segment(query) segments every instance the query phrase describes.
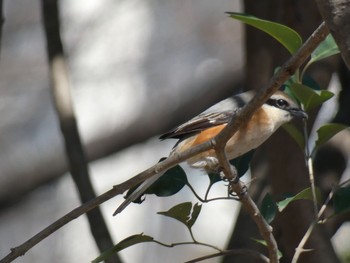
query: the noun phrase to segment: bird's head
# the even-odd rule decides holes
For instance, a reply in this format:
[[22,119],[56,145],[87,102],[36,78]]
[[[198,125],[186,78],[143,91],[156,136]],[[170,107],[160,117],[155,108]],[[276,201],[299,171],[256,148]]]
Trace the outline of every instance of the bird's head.
[[278,91],[272,95],[265,103],[263,107],[268,112],[270,117],[274,119],[275,122],[281,125],[292,120],[293,117],[296,117],[306,119],[308,116],[299,106],[292,98],[282,91]]

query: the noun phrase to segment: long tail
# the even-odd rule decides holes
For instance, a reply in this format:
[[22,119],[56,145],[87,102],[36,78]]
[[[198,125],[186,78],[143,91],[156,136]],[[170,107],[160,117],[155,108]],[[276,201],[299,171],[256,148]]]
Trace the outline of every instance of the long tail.
[[155,174],[154,176],[146,180],[133,192],[127,197],[124,201],[116,210],[113,214],[113,216],[114,216],[123,211],[129,204],[137,199],[157,180],[165,173],[163,172],[161,173]]

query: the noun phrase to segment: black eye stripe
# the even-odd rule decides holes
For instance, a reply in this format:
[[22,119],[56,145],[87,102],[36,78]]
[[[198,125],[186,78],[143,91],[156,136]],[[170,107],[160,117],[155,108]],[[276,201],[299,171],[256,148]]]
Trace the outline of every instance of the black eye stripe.
[[273,99],[271,98],[266,101],[267,104],[278,108],[285,109],[289,107],[290,106],[288,102],[286,100],[282,99]]

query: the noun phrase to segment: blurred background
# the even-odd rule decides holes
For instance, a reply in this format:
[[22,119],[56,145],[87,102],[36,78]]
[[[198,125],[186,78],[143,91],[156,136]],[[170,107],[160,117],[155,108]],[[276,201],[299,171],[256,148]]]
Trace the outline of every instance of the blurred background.
[[[147,168],[169,153],[175,141],[158,142],[157,136],[166,129],[156,131],[161,122],[171,127],[180,118],[185,119],[201,111],[210,102],[235,91],[200,85],[225,72],[232,72],[232,80],[242,73],[243,59],[242,34],[241,25],[229,18],[224,11],[240,11],[239,1],[130,1],[70,1],[60,1],[61,20],[62,24],[61,33],[68,59],[74,104],[80,131],[89,156],[97,160],[90,163],[91,176],[97,193],[101,193]],[[10,248],[20,244],[64,214],[80,204],[73,181],[68,174],[63,142],[53,104],[49,84],[48,68],[40,2],[36,0],[22,1],[4,1],[4,22],[0,66],[0,109],[2,117],[0,123],[0,219],[0,257],[8,253]],[[175,198],[150,198],[141,206],[133,205],[123,214],[112,217],[113,212],[123,197],[116,198],[103,205],[103,212],[115,242],[133,234],[144,232],[168,243],[189,240],[188,232],[178,223],[155,213],[167,209],[181,201],[195,200],[190,192],[183,192]],[[99,254],[84,216],[64,227],[15,262],[89,262]],[[216,226],[210,232],[196,231],[199,239],[223,247],[228,237],[234,218],[230,202],[218,202],[218,204],[206,206],[195,228]],[[195,246],[170,249],[147,243],[127,250],[122,254],[127,262],[181,262],[195,255],[203,255],[203,248]],[[183,110],[182,105],[199,94],[203,102],[196,102]],[[204,190],[207,183],[206,177],[197,174],[198,183]],[[131,126],[136,129],[134,138],[128,138]],[[149,123],[136,125],[145,116]],[[216,219],[206,217],[215,211]],[[213,96],[203,96],[203,89]],[[183,114],[176,112],[191,109]],[[174,120],[165,119],[174,116]],[[113,145],[112,149],[104,150]]]
[[[160,142],[157,137],[175,125],[193,116],[220,99],[241,91],[242,84],[249,89],[265,84],[276,66],[287,58],[288,54],[278,51],[277,44],[268,39],[265,46],[277,52],[275,57],[262,55],[258,47],[249,55],[256,58],[252,61],[246,57],[246,47],[265,43],[251,39],[252,33],[247,31],[245,41],[242,25],[228,17],[227,11],[243,12],[243,3],[237,0],[167,1],[150,0],[112,1],[108,0],[94,1],[61,0],[60,4],[61,20],[61,33],[68,61],[74,106],[80,131],[89,161],[92,182],[97,193],[101,194],[152,165],[168,154],[175,142],[171,140]],[[46,50],[41,14],[40,0],[12,0],[4,2],[4,18],[0,64],[0,238],[0,257],[5,256],[11,247],[17,246],[80,204],[74,183],[68,173],[63,141],[51,96]],[[188,232],[180,223],[156,214],[180,202],[197,201],[187,189],[174,196],[167,198],[148,197],[142,205],[132,205],[120,215],[112,218],[112,214],[122,199],[121,195],[102,205],[102,210],[115,243],[133,234],[144,233],[166,243],[171,243],[189,240]],[[82,216],[65,226],[14,262],[89,262],[99,255],[86,219]],[[203,205],[202,213],[194,227],[194,233],[198,240],[224,248],[229,244],[237,214],[233,202],[218,201]],[[213,250],[197,246],[184,246],[171,249],[150,243],[129,248],[120,254],[126,263],[181,262],[213,252]],[[333,90],[339,90],[339,81],[331,76],[340,63],[338,58],[326,63],[327,75],[323,72],[324,68],[315,68],[315,76],[325,84],[333,83]],[[310,17],[310,27],[302,26],[302,12],[295,14],[298,23],[293,24],[304,37],[312,32],[319,19]],[[191,181],[203,195],[208,183],[207,177],[200,172],[191,172]],[[258,175],[269,172],[266,163],[273,155],[267,157],[263,146],[255,165]],[[276,10],[266,5],[262,10],[275,11],[274,17],[262,13],[271,19],[293,21],[290,14],[279,10],[280,6],[275,5]],[[258,16],[259,4],[251,5],[252,1],[245,1],[248,11]],[[225,194],[225,185],[219,184],[213,188],[213,195]],[[341,244],[350,236],[346,234],[334,239],[334,244]],[[282,133],[271,140],[280,147]],[[341,139],[344,149],[350,149],[348,142]],[[225,86],[213,81],[226,78]],[[204,262],[220,262],[220,259],[211,259]],[[299,9],[298,0],[293,8]],[[339,173],[344,174],[345,165]],[[283,179],[288,186],[288,179]]]

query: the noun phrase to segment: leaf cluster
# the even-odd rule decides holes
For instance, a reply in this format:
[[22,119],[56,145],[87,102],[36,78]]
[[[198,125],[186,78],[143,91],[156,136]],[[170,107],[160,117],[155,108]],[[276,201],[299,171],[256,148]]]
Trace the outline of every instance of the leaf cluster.
[[[320,89],[316,82],[309,77],[306,73],[308,68],[314,63],[320,60],[339,53],[339,50],[332,36],[330,34],[312,53],[309,60],[302,69],[298,69],[296,73],[284,84],[285,91],[300,103],[301,107],[307,112],[319,107],[324,103],[335,95],[329,91]],[[202,205],[185,202],[172,207],[168,211],[158,212],[159,215],[165,216],[173,219],[183,224],[188,230],[192,238],[192,242],[182,242],[170,244],[165,244],[156,240],[152,237],[142,233],[128,237],[120,242],[110,250],[104,253],[92,262],[101,262],[113,254],[133,245],[148,242],[153,242],[168,247],[186,244],[194,244],[207,246],[223,252],[214,246],[198,242],[193,235],[192,228],[199,216],[201,211]],[[180,166],[176,166],[169,170],[151,187],[144,194],[154,194],[161,197],[174,195],[180,191],[185,186],[189,187],[196,197],[203,203],[221,198],[212,199],[208,199],[208,195],[211,188],[214,184],[223,180],[218,173],[208,173],[209,183],[205,196],[202,198],[197,194],[191,185],[184,170]],[[292,55],[300,48],[303,43],[302,39],[296,31],[284,25],[261,19],[245,14],[230,12],[229,16],[246,24],[254,27],[270,35],[286,48]],[[267,193],[264,198],[261,205],[261,213],[268,223],[272,222],[277,214],[282,212],[290,204],[299,200],[312,200],[317,203],[321,203],[320,191],[312,185],[310,187],[294,195],[290,195],[277,202],[271,194]],[[300,131],[294,126],[290,124],[284,125],[284,128],[296,142],[304,153],[306,160],[310,160],[319,147],[324,144],[335,135],[348,127],[341,124],[329,123],[324,125],[317,130],[317,137],[314,148],[310,150],[307,142],[308,138],[307,134]],[[333,203],[336,215],[350,209],[350,186],[338,188],[334,193]],[[237,171],[239,177],[243,176],[248,170],[254,151],[248,153],[229,162],[236,167]],[[137,188],[135,187],[126,194],[129,195]],[[140,199],[136,201],[141,202],[144,200]]]

